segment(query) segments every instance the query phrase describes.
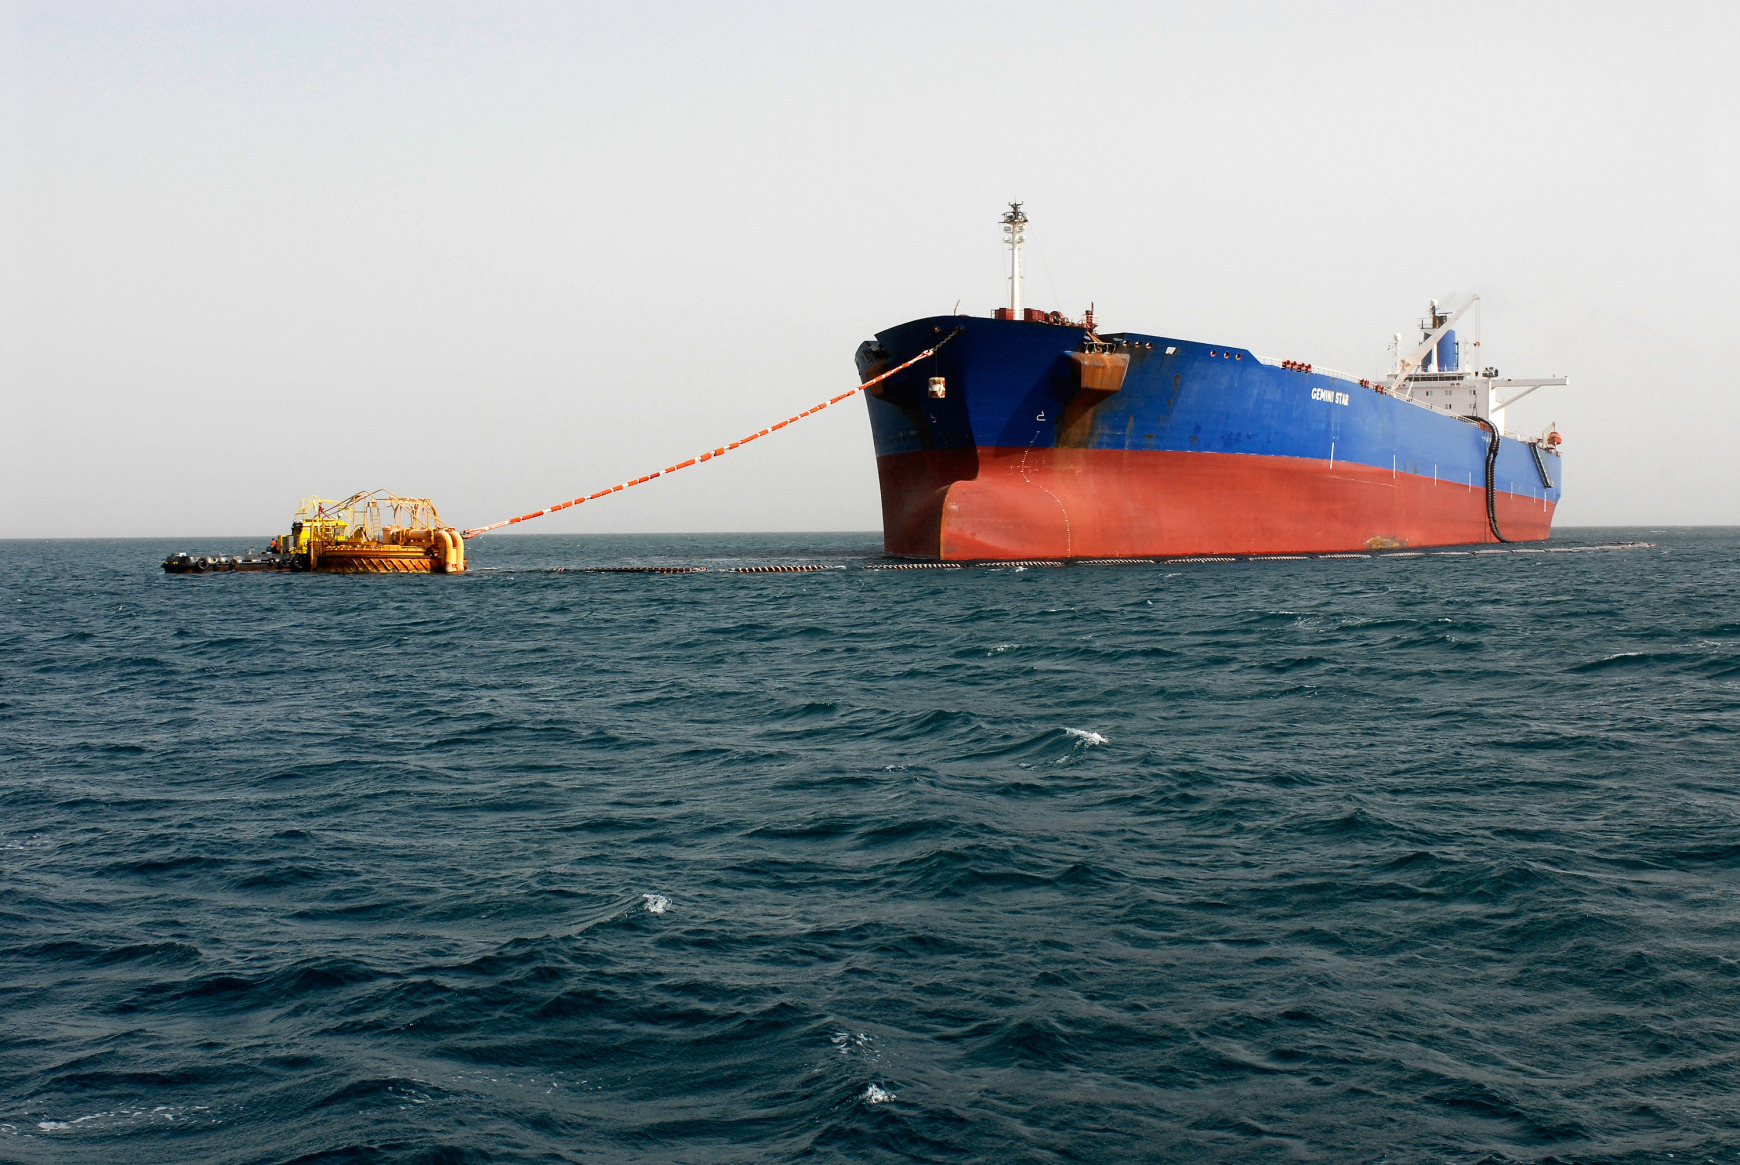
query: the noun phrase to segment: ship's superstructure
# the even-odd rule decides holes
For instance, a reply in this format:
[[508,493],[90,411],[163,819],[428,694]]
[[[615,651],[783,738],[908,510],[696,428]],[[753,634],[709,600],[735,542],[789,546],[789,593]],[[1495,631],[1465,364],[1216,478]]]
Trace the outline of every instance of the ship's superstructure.
[[1558,433],[1528,439],[1504,432],[1505,408],[1541,386],[1566,384],[1565,378],[1505,379],[1492,367],[1465,371],[1455,325],[1476,301],[1455,312],[1429,311],[1417,344],[1397,350],[1390,376],[1363,380],[1294,360],[1265,359],[1247,348],[1139,332],[1099,333],[1091,310],[1078,320],[1020,305],[1020,254],[1027,218],[1018,202],[1002,220],[1010,257],[1010,302],[990,317],[950,316],[911,321],[859,346],[860,379],[868,380],[932,347],[935,355],[871,388],[868,397],[882,493],[886,548],[896,555],[946,559],[1066,558],[1309,552],[1546,538],[1560,491]]
[[1403,400],[1458,417],[1479,417],[1490,421],[1499,432],[1505,432],[1505,409],[1541,387],[1568,385],[1567,377],[1518,379],[1501,377],[1497,368],[1487,367],[1477,371],[1463,369],[1462,347],[1453,325],[1469,310],[1480,303],[1477,295],[1455,314],[1444,314],[1435,299],[1421,324],[1422,340],[1411,353],[1399,354],[1401,336],[1397,335],[1398,364],[1381,384]]

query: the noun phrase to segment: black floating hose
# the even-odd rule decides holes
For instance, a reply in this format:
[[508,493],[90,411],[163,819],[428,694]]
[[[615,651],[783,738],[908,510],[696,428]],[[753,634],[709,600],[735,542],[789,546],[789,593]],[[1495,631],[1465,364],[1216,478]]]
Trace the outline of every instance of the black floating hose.
[[1495,467],[1502,437],[1487,418],[1475,416],[1460,418],[1479,426],[1487,432],[1490,438],[1485,463],[1485,492],[1487,515],[1491,531],[1497,542],[1508,543],[1512,541],[1502,534],[1496,516],[1495,481]]

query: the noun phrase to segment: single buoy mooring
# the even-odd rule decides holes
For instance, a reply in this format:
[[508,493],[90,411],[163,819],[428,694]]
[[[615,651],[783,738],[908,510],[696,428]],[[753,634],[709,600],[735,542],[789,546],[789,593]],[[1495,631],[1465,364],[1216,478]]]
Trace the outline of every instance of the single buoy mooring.
[[183,552],[169,556],[162,565],[165,572],[179,574],[221,571],[274,571],[352,573],[461,573],[466,570],[465,541],[459,530],[443,524],[431,499],[402,497],[380,490],[358,493],[341,501],[311,497],[300,504],[288,533],[274,538],[267,554],[237,556],[194,556]]

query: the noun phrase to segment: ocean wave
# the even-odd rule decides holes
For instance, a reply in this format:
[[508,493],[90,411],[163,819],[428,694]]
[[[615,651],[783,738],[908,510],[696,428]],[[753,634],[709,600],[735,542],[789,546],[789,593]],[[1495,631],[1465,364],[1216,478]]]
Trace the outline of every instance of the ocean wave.
[[[1322,579],[1311,569],[841,573],[825,584],[553,573],[578,562],[753,560],[742,539],[484,539],[479,564],[517,569],[465,579],[165,578],[136,547],[0,542],[0,571],[31,603],[0,603],[0,979],[12,1036],[0,1061],[0,1130],[8,1159],[339,1160],[980,1160],[1496,1159],[1735,1161],[1740,1125],[1726,1104],[1740,989],[1730,918],[1736,842],[1733,595],[1740,594],[1740,536],[1677,534],[1673,554],[1410,558]],[[768,558],[881,554],[874,537],[773,537]]]

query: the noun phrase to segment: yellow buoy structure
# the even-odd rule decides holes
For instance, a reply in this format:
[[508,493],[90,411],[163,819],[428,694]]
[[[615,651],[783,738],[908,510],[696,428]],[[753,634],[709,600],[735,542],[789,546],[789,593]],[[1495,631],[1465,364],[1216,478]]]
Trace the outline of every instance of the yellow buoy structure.
[[340,501],[314,497],[302,500],[288,535],[279,538],[278,552],[304,560],[306,570],[337,573],[463,573],[466,569],[464,540],[459,531],[443,523],[431,499],[403,497],[383,490],[360,492]]

